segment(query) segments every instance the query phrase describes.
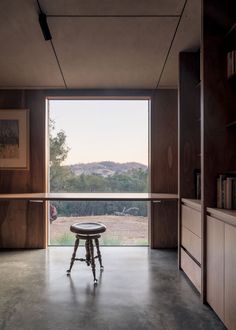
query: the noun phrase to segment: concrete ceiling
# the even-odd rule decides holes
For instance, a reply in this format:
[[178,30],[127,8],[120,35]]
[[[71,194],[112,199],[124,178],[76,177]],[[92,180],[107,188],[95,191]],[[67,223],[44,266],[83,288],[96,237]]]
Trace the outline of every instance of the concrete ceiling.
[[0,88],[167,88],[176,87],[178,82],[178,52],[183,51],[198,50],[200,43],[200,0],[141,0],[122,0],[118,1],[104,0],[39,0],[42,10],[46,13],[49,27],[52,35],[52,41],[44,40],[38,21],[38,8],[36,0],[0,0]]
[[47,15],[168,15],[180,15],[185,1],[183,0],[58,0],[54,1],[50,0],[40,0],[40,5]]
[[195,51],[199,50],[200,46],[201,24],[201,6],[199,5],[200,1],[188,1],[184,11],[175,37],[168,56],[167,61],[163,69],[163,72],[160,78],[159,87],[166,87],[177,86],[178,78],[178,55],[180,51]]

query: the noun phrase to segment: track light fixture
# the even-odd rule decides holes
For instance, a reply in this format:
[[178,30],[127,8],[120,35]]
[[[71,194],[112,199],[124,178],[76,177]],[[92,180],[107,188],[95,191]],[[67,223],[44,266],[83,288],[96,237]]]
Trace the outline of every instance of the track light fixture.
[[51,40],[52,38],[47,22],[47,19],[46,14],[42,13],[40,13],[39,16],[39,21],[42,32],[45,40],[48,41],[46,40]]
[[47,23],[47,17],[45,13],[44,14],[41,8],[38,0],[37,1],[40,12],[39,15],[39,23],[45,40],[47,41],[52,39],[51,33],[50,32],[49,27]]

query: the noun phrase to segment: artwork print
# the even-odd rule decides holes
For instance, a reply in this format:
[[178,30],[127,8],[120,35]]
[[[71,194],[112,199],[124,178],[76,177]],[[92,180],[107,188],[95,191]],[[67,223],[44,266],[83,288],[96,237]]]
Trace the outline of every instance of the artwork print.
[[19,121],[17,120],[0,120],[0,158],[18,158],[19,156]]
[[29,111],[28,109],[15,109],[17,110],[7,109],[0,110],[0,169],[28,169],[29,165],[29,127],[28,123]]

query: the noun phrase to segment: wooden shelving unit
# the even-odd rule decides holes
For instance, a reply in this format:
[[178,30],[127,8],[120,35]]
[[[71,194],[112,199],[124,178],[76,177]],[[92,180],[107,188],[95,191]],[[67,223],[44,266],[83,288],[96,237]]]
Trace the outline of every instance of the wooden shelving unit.
[[[233,1],[215,3],[214,0],[207,0],[203,2],[203,35],[202,46],[204,50],[202,57],[202,78],[202,91],[204,96],[202,100],[202,116],[203,120],[202,131],[202,169],[203,195],[204,225],[206,222],[207,208],[216,208],[217,202],[216,185],[217,187],[217,176],[220,174],[228,173],[236,170],[236,150],[235,146],[236,138],[236,108],[236,86],[232,80],[227,78],[227,52],[236,49],[236,15],[234,14],[234,8]],[[214,14],[225,17],[221,22],[216,20],[214,25],[209,26],[208,21],[212,12],[212,6],[214,6]]]
[[[183,242],[183,222],[187,213],[189,217],[196,216],[195,210],[198,212],[198,217],[201,227],[201,233],[195,233],[201,241],[201,258],[200,262],[201,272],[201,291],[198,281],[195,285],[201,293],[202,301],[207,302],[207,262],[206,257],[207,253],[207,217],[214,215],[234,216],[234,211],[216,209],[217,199],[217,179],[218,175],[236,170],[236,131],[233,127],[236,127],[236,85],[234,79],[227,79],[227,52],[235,47],[236,26],[235,21],[232,17],[233,7],[233,1],[223,2],[216,5],[214,0],[206,0],[202,3],[203,21],[203,26],[201,46],[202,51],[194,53],[186,52],[180,53],[179,64],[179,194],[180,198],[179,213],[179,266],[183,269],[181,262],[182,249],[186,249]],[[193,173],[198,168],[201,172],[201,201],[196,202]],[[217,14],[221,17],[229,17],[223,22],[211,22],[211,18]],[[191,257],[190,251],[193,247],[189,245],[187,255]],[[196,210],[196,205],[200,206]],[[209,214],[209,210],[214,213]]]
[[[228,173],[236,170],[236,108],[236,79],[227,79],[227,52],[236,49],[236,17],[234,8],[235,2],[231,0],[227,1],[203,0],[202,5],[203,20],[202,27],[201,54],[195,53],[181,53],[179,64],[179,150],[179,194],[180,198],[179,229],[179,264],[181,269],[185,271],[200,293],[203,302],[208,302],[229,329],[236,329],[236,316],[235,311],[236,291],[235,287],[236,267],[236,210],[217,209],[217,177],[221,174]],[[194,194],[194,184],[192,171],[198,167],[201,171],[201,201],[196,201]],[[194,235],[191,240],[187,241],[184,227],[188,227]],[[201,240],[201,259],[199,263],[199,246]],[[197,88],[197,78],[201,82]],[[195,119],[201,117],[201,122]]]
[[[228,52],[236,49],[236,17],[234,7],[234,1],[224,1],[204,0],[202,9],[203,15],[202,47],[203,51],[201,61],[202,99],[201,106],[202,122],[201,144],[202,154],[201,160],[202,164],[202,237],[203,241],[202,250],[202,278],[203,288],[202,295],[203,301],[209,304],[224,323],[229,330],[236,329],[236,320],[235,311],[236,291],[234,283],[236,275],[236,210],[217,209],[217,175],[231,172],[236,170],[236,132],[234,128],[236,124],[236,86],[234,77],[227,79],[228,70],[227,56]],[[212,15],[219,18],[212,21]]]
[[201,125],[200,98],[201,94],[200,67],[200,52],[181,52],[179,58],[179,151],[179,194],[180,198],[179,203],[179,266],[185,273],[199,292],[202,293],[201,268],[201,239],[201,201],[197,200],[196,187],[196,173],[201,171],[201,145],[200,147]]

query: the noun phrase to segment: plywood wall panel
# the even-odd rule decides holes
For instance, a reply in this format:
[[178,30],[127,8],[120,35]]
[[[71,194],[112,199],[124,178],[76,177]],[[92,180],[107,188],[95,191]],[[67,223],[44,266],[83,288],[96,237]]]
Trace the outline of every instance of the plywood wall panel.
[[[17,90],[5,91],[0,91],[0,108],[30,108],[30,171],[0,171],[0,192],[10,193],[13,192],[44,192],[46,188],[45,143],[45,115],[45,100],[47,96],[63,98],[84,96],[91,97],[133,97],[137,98],[151,95],[151,90],[70,90],[66,91],[56,90],[33,90],[21,91]],[[150,150],[152,158],[150,167],[152,180],[150,190],[154,192],[177,193],[177,170],[178,166],[177,153],[177,90],[160,90],[153,92],[152,96],[151,133],[152,144]],[[47,235],[46,212],[46,205],[42,203],[29,205],[21,202],[1,202],[0,215],[0,247],[13,248],[42,248],[46,246]],[[164,211],[162,207],[158,211],[153,213],[152,232],[152,247],[173,247],[177,245],[177,204],[171,202]],[[16,216],[12,216],[17,208],[19,211]],[[158,243],[158,237],[162,238]],[[157,230],[160,236],[156,235]]]
[[[154,192],[177,193],[178,189],[178,127],[177,94],[177,90],[158,90],[153,93],[152,99],[151,118],[150,124],[151,136],[150,154],[151,158],[150,168],[151,182],[151,191]],[[152,209],[151,222],[152,235],[151,244],[152,248],[170,248],[177,247],[178,233],[177,227],[178,219],[177,210],[178,212],[177,202],[166,202],[159,204],[155,204]]]
[[[30,109],[30,170],[0,170],[0,193],[6,193],[17,192],[21,193],[26,192],[40,192],[45,191],[45,153],[44,149],[45,143],[45,97],[43,91],[6,90],[0,91],[0,109],[19,109],[26,108]],[[34,210],[29,210],[27,202],[19,201],[13,201],[11,202],[0,202],[0,248],[41,248],[45,247],[46,230],[45,217],[43,216],[45,209],[43,204],[38,205]]]
[[177,145],[178,137],[178,123],[177,100],[177,90],[158,90],[153,93],[152,102],[151,125],[151,172],[152,178],[151,187],[153,192],[177,193],[178,189],[178,143]]
[[44,91],[39,90],[37,91],[26,91],[26,98],[27,106],[30,110],[30,141],[31,145],[30,162],[30,189],[34,192],[38,192],[45,191],[46,180],[45,173],[45,144],[46,146],[45,137],[45,126],[46,106],[45,99],[46,101],[46,96]]

